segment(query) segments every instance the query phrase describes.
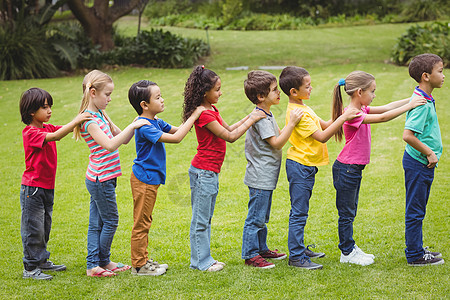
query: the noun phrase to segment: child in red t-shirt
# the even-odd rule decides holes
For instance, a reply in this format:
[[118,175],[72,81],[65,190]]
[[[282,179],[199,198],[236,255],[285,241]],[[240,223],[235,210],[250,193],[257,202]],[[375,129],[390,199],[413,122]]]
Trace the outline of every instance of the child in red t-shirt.
[[22,131],[26,169],[23,174],[21,183],[20,202],[22,211],[21,224],[21,232],[24,256],[23,261],[24,267],[23,278],[42,279],[47,280],[52,279],[51,275],[45,274],[41,271],[62,271],[66,269],[66,265],[56,265],[48,260],[50,253],[46,250],[51,228],[55,179],[57,163],[56,141],[64,137],[73,130],[75,126],[89,119],[91,115],[87,113],[77,115],[74,120],[63,126],[58,126],[43,123],[49,121],[52,111],[53,99],[48,92],[39,88],[31,88],[23,93],[20,102],[21,121],[27,125]]
[[218,190],[218,176],[226,153],[226,141],[233,142],[243,135],[255,122],[266,116],[262,111],[254,111],[235,124],[229,125],[222,119],[217,108],[213,104],[217,103],[219,98],[222,94],[220,77],[216,73],[201,66],[197,66],[190,75],[186,83],[184,94],[183,121],[187,120],[197,107],[202,106],[206,109],[194,123],[198,142],[197,153],[193,159],[189,170],[191,193],[192,217],[190,229],[191,257],[190,268],[199,270],[220,271],[226,264],[214,260],[210,253],[210,244],[211,222]]

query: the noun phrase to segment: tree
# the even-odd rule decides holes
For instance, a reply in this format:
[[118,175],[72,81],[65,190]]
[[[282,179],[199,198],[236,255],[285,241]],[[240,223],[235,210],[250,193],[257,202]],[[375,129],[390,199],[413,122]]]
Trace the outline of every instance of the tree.
[[109,5],[109,0],[94,0],[93,5],[91,6],[87,6],[84,0],[67,0],[67,4],[75,17],[80,23],[84,29],[87,36],[89,36],[95,45],[100,45],[100,50],[103,51],[114,49],[114,42],[112,37],[113,23],[123,16],[128,14],[139,5],[142,0],[135,0],[123,1],[115,0],[112,6]]

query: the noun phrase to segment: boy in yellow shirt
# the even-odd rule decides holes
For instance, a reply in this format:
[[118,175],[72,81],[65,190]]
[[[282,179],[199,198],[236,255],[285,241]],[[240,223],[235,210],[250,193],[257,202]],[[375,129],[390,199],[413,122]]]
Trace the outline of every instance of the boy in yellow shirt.
[[325,121],[318,117],[311,108],[305,105],[304,100],[309,100],[312,89],[310,74],[303,68],[290,66],[283,69],[279,79],[279,83],[282,90],[289,98],[286,114],[286,125],[289,121],[290,113],[293,109],[300,108],[304,111],[302,118],[295,128],[289,139],[292,146],[287,150],[286,171],[288,179],[291,204],[289,219],[288,245],[289,251],[289,265],[296,267],[308,269],[321,269],[322,265],[310,261],[310,257],[324,257],[325,253],[315,253],[304,246],[304,228],[307,220],[310,200],[318,167],[329,163],[328,152],[325,143],[335,134],[345,121],[355,118],[358,111],[354,109],[348,109],[335,121]]

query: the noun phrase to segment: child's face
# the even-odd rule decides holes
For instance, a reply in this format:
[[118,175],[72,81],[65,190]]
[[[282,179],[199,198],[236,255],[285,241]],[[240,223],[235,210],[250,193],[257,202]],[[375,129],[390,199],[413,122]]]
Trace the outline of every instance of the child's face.
[[265,103],[271,105],[275,105],[279,104],[280,100],[280,92],[278,89],[278,85],[276,81],[275,81],[271,83],[268,95],[262,100]]
[[443,73],[443,62],[438,62],[433,66],[432,73],[430,74],[428,74],[429,81],[432,88],[441,88],[444,82],[445,75]]
[[297,94],[297,98],[301,100],[305,100],[310,99],[311,91],[312,93],[311,77],[308,75],[304,77],[302,81],[302,85],[297,89],[296,90]]
[[94,105],[100,110],[104,110],[108,104],[111,100],[111,95],[114,89],[114,84],[111,82],[106,84],[102,90],[99,90],[95,89],[93,94],[91,91],[91,97],[94,102]]
[[152,85],[148,88],[150,88],[151,97],[150,98],[150,102],[147,104],[151,113],[157,115],[155,114],[159,113],[163,112],[165,108],[164,104],[164,100],[161,95],[160,87],[156,85]]
[[33,123],[41,123],[48,122],[51,116],[52,111],[51,110],[51,106],[48,105],[48,102],[46,98],[45,101],[44,106],[40,107],[37,111],[31,114],[33,118]]
[[220,78],[218,78],[214,87],[210,90],[205,93],[205,101],[209,103],[210,104],[214,104],[218,102],[219,98],[222,94],[221,87],[221,82]]
[[376,96],[375,93],[376,87],[376,83],[374,80],[369,87],[369,88],[361,92],[361,105],[368,106],[370,105],[373,100]]

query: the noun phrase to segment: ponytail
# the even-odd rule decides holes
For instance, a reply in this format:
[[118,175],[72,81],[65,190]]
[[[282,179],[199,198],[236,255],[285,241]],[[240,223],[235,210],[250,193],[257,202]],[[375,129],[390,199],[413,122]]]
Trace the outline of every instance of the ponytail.
[[[341,81],[334,87],[333,94],[332,114],[332,118],[333,122],[342,115],[343,109],[343,103],[340,85],[341,87]],[[342,140],[343,132],[342,125],[335,134],[335,139],[340,142]],[[345,89],[345,79],[343,83]]]
[[[95,89],[99,92],[103,90],[103,89],[107,83],[112,83],[112,80],[110,76],[98,70],[93,70],[86,75],[83,80],[82,84],[83,98],[82,97],[79,113],[83,113],[88,107],[90,102],[90,90]],[[78,141],[81,137],[81,124],[74,128],[73,133],[74,131],[74,138]],[[106,119],[111,126],[112,123],[109,117],[104,113]]]

